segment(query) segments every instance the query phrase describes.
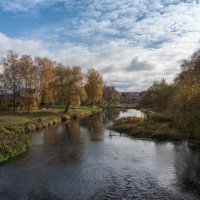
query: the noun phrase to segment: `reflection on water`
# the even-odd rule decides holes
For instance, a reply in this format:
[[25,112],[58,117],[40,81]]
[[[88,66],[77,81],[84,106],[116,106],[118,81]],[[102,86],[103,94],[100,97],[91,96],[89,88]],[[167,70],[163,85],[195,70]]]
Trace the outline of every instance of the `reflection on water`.
[[82,125],[87,129],[90,136],[91,140],[103,140],[104,134],[104,127],[102,123],[102,115],[97,114],[99,115],[94,115],[90,117],[90,120],[82,120]]
[[120,113],[120,109],[114,109],[110,110],[112,109],[109,109],[105,110],[102,114],[102,122],[104,126],[108,125],[114,121],[119,116],[121,112]]
[[192,144],[192,147],[190,143],[186,143],[185,146],[181,147],[180,146],[180,151],[184,152],[184,161],[183,158],[179,155],[178,157],[177,153],[175,156],[176,162],[176,171],[177,185],[185,192],[190,191],[196,194],[200,195],[200,149],[199,145]]
[[121,111],[119,115],[118,114],[118,118],[120,118],[132,116],[140,117],[144,117],[144,113],[139,110],[133,109],[126,109],[122,111]]
[[73,141],[77,143],[81,143],[80,127],[80,124],[78,120],[74,120],[70,121],[70,123],[65,124],[67,135],[68,133],[68,139],[71,141]]
[[193,143],[181,142],[160,142],[144,140],[138,140],[123,136],[106,128],[112,121],[127,114],[133,113],[137,114],[138,112],[128,111],[124,113],[118,110],[108,111],[108,110],[101,114],[93,116],[83,120],[75,120],[57,127],[51,128],[36,132],[32,136],[32,145],[28,153],[21,157],[5,164],[0,167],[0,200],[19,199],[28,199],[77,200],[97,199],[101,200],[108,199],[117,200],[142,199],[182,199],[189,200],[200,199],[200,150],[198,146]]

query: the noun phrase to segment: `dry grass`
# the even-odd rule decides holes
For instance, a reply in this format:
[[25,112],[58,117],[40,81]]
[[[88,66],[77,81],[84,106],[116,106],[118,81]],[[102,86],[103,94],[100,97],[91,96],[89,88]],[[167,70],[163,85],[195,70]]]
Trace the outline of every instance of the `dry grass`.
[[116,121],[114,123],[111,128],[112,129],[119,132],[128,134],[128,135],[139,138],[148,138],[159,139],[164,140],[162,139],[175,140],[180,140],[184,138],[185,136],[179,132],[179,131],[172,127],[171,120],[170,118],[166,116],[154,115],[153,117],[149,117],[145,119],[141,118],[133,117],[123,118]]

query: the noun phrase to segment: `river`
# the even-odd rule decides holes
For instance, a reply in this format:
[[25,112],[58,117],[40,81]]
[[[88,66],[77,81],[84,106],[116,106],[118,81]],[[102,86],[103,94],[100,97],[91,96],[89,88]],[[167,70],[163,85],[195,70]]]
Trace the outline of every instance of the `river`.
[[67,125],[63,125],[38,131],[32,134],[31,143],[31,147],[27,153],[0,166],[0,200],[107,200],[130,200],[134,199],[139,200],[153,199],[164,200],[193,200],[200,199],[200,148],[187,142],[161,142],[149,140],[134,139],[124,135],[111,131],[106,128],[114,119],[136,113],[136,115],[143,114],[136,111],[125,111],[113,110],[112,112],[106,111],[100,115],[96,115],[80,121],[76,120],[71,122]]

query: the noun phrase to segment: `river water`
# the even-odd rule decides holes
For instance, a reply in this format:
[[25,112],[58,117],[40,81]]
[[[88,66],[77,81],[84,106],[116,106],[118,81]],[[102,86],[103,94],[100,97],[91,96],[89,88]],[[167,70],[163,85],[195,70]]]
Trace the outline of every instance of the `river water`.
[[22,156],[5,164],[0,166],[0,199],[3,200],[104,200],[129,200],[133,199],[140,200],[151,199],[166,200],[191,200],[200,199],[200,148],[196,145],[185,142],[161,142],[148,140],[134,139],[118,133],[111,131],[106,128],[113,120],[128,113],[132,114],[137,111],[128,111],[125,113],[116,110],[111,111],[106,111],[100,115],[96,115],[80,121],[73,121],[69,124],[43,130],[37,132],[32,135],[32,140],[30,150]]

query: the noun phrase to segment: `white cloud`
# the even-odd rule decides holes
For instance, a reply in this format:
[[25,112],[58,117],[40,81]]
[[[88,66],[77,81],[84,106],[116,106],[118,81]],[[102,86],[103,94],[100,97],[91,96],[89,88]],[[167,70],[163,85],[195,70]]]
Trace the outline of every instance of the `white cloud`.
[[25,0],[27,1],[21,0],[1,0],[0,5],[5,11],[20,12],[25,12],[29,11],[29,10],[40,6],[44,6],[55,3],[56,2],[62,2],[58,0]]
[[[36,41],[26,40],[12,39],[0,33],[0,48],[0,55],[3,56],[6,54],[6,50],[13,49],[23,54],[30,54],[36,56],[47,56],[57,61],[71,66],[76,65],[82,66],[84,72],[86,72],[88,68],[92,67],[103,73],[105,81],[109,84],[113,84],[121,90],[138,91],[147,88],[149,84],[156,80],[160,80],[164,76],[169,82],[174,78],[174,74],[179,72],[179,64],[182,59],[188,57],[197,46],[196,41],[192,42],[192,35],[186,37],[178,40],[174,43],[165,44],[162,49],[147,49],[129,46],[124,42],[113,42],[105,43],[97,47],[80,46],[67,43],[57,49],[52,50],[48,50],[44,43]],[[126,68],[135,57],[138,57],[141,61],[140,65],[147,62],[152,67],[148,70],[143,71],[133,70],[135,69],[127,71]]]
[[22,54],[29,54],[35,56],[37,55],[46,56],[50,55],[49,51],[42,42],[39,41],[29,40],[16,39],[10,38],[2,33],[0,33],[0,56],[5,56],[5,55],[9,49],[10,51],[11,49],[21,53]]
[[[75,9],[78,13],[70,18],[66,17],[65,24],[51,24],[26,34],[23,39],[10,38],[4,34],[0,34],[0,54],[3,56],[8,49],[13,49],[23,53],[42,56],[48,56],[58,61],[68,65],[81,65],[85,72],[89,67],[93,67],[102,72],[107,83],[114,84],[121,90],[136,91],[146,89],[154,80],[158,80],[164,77],[171,82],[175,74],[179,72],[179,65],[182,59],[188,57],[198,46],[198,42],[200,38],[200,5],[198,1],[192,0],[151,0],[147,1],[139,0],[92,0],[89,5],[87,0],[78,1],[72,0],[30,0],[26,1],[20,0],[11,0],[13,1],[1,0],[0,5],[2,9],[14,12],[27,12],[30,10],[35,10],[49,6],[59,2],[64,2],[66,11]],[[130,67],[130,63],[136,58],[139,58],[134,66]],[[135,70],[139,65],[147,70]],[[129,65],[129,71],[126,70]],[[62,38],[62,42],[58,41]]]

